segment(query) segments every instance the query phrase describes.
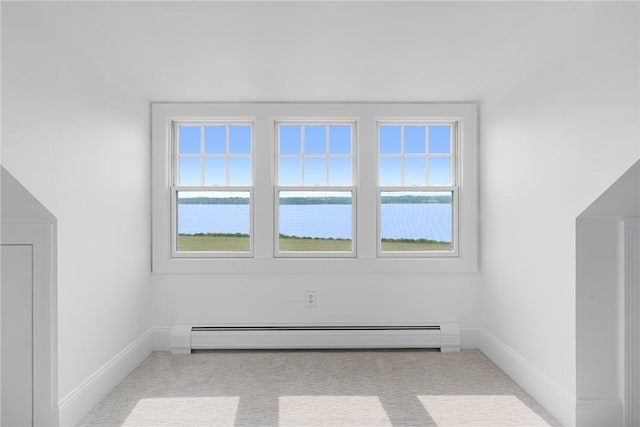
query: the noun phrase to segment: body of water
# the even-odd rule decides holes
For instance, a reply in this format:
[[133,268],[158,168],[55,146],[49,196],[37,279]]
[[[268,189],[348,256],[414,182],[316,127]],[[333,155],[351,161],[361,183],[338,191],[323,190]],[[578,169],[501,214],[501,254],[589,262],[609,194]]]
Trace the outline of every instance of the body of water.
[[[383,203],[381,211],[382,238],[427,239],[450,242],[452,238],[452,209],[450,203],[413,203],[399,204]],[[351,238],[351,219],[352,205],[328,204],[319,205],[281,205],[279,213],[280,221],[280,233],[293,236],[331,238]],[[178,204],[178,233],[183,234],[208,233],[249,233],[249,205],[195,204]]]

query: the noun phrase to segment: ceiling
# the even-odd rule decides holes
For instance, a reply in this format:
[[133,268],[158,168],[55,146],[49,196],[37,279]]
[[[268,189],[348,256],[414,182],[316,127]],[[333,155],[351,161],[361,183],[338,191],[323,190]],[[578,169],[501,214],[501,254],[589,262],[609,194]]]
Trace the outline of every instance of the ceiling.
[[490,94],[506,90],[529,74],[536,72],[574,43],[596,21],[604,6],[598,3],[422,2],[135,2],[4,3],[2,7],[3,72],[12,73],[11,63],[27,60],[29,55],[57,60],[59,67],[83,67],[123,91],[148,100],[195,101],[215,100],[360,101],[478,101]]

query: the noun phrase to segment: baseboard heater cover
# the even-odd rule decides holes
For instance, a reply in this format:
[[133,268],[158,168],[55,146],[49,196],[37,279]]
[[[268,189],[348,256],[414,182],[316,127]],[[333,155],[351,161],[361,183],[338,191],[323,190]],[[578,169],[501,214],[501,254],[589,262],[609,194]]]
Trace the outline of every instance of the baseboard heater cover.
[[279,325],[261,326],[250,325],[236,326],[178,323],[173,326],[171,336],[171,351],[175,354],[187,354],[194,350],[235,349],[343,349],[408,348],[438,348],[443,352],[458,352],[460,348],[460,328],[456,322],[443,322],[434,324],[416,325],[340,325],[318,326]]

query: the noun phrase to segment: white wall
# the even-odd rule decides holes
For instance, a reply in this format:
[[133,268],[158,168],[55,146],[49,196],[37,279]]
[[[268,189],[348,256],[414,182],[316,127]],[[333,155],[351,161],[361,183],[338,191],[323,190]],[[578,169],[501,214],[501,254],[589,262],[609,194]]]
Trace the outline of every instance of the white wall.
[[579,218],[576,223],[576,353],[576,396],[578,400],[577,415],[577,424],[581,426],[612,426],[623,425],[623,419],[624,381],[622,376],[624,369],[624,334],[622,330],[624,306],[624,272],[621,260],[624,256],[622,221],[614,219],[591,219]]
[[[154,318],[158,326],[170,326],[177,321],[234,323],[276,322],[283,323],[312,323],[423,322],[445,320],[458,320],[464,328],[475,328],[478,296],[475,275],[439,275],[426,277],[413,274],[350,274],[344,275],[328,273],[324,274],[257,275],[253,274],[225,275],[189,275],[185,276],[157,275],[154,279]],[[318,304],[313,308],[307,308],[303,302],[306,289],[316,290]],[[463,331],[467,339],[474,340],[474,331]],[[467,345],[474,346],[474,342],[468,340]]]
[[[171,24],[146,55],[155,59],[155,45],[165,46],[165,58],[177,58],[177,63],[157,67],[146,86],[154,86],[157,100],[329,100],[334,101],[399,100],[458,101],[481,100],[520,81],[522,73],[548,62],[548,56],[573,39],[572,31],[586,24],[571,21],[580,5],[551,6],[530,4],[450,4],[427,2],[396,5],[385,3],[353,3],[341,4],[285,3],[252,5],[204,4],[177,7],[169,4],[154,10],[152,27],[160,26],[171,15]],[[330,273],[311,277],[292,275],[231,275],[189,276],[153,275],[153,305],[155,326],[166,329],[175,321],[199,320],[235,322],[268,321],[308,322],[345,321],[423,321],[443,318],[459,320],[464,328],[476,328],[479,312],[477,275],[412,275],[399,271],[393,276],[343,276]],[[304,290],[309,288],[317,290],[319,306],[311,311],[304,306]],[[544,37],[538,37],[541,27],[545,28]],[[152,64],[143,62],[139,66],[150,68]]]
[[[148,102],[144,97],[124,90],[109,69],[83,53],[88,47],[78,29],[84,21],[64,12],[68,5],[2,3],[2,157],[4,166],[58,218],[59,374],[59,397],[64,403],[61,413],[62,425],[74,423],[79,415],[72,397],[87,399],[88,390],[77,390],[128,345],[149,329],[150,263],[149,188],[150,184]],[[118,382],[118,377],[105,380]],[[60,14],[50,12],[63,9]]]
[[[484,323],[490,335],[523,358],[541,378],[550,379],[571,397],[575,395],[576,239],[575,218],[630,166],[639,156],[639,83],[638,4],[583,3],[576,6],[578,11],[570,19],[575,27],[568,41],[557,48],[553,55],[520,75],[519,83],[491,94],[483,101],[482,126],[481,235],[482,291]],[[562,422],[569,423],[573,417],[567,403],[554,409],[555,414]],[[541,27],[536,37],[547,37]],[[534,396],[551,405],[544,396]],[[521,55],[528,55],[524,45]],[[550,3],[550,12],[557,6]]]

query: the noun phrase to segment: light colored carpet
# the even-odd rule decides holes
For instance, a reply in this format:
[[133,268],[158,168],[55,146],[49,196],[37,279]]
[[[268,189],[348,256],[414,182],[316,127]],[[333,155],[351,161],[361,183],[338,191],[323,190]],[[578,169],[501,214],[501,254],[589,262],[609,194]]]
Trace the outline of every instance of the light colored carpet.
[[443,353],[427,350],[381,350],[377,351],[222,351],[200,352],[189,355],[173,355],[163,352],[153,353],[81,421],[80,426],[279,426],[304,427],[335,426],[364,427],[445,426],[468,427],[491,426],[554,426],[558,425],[540,406],[479,351],[465,350],[459,353]]

